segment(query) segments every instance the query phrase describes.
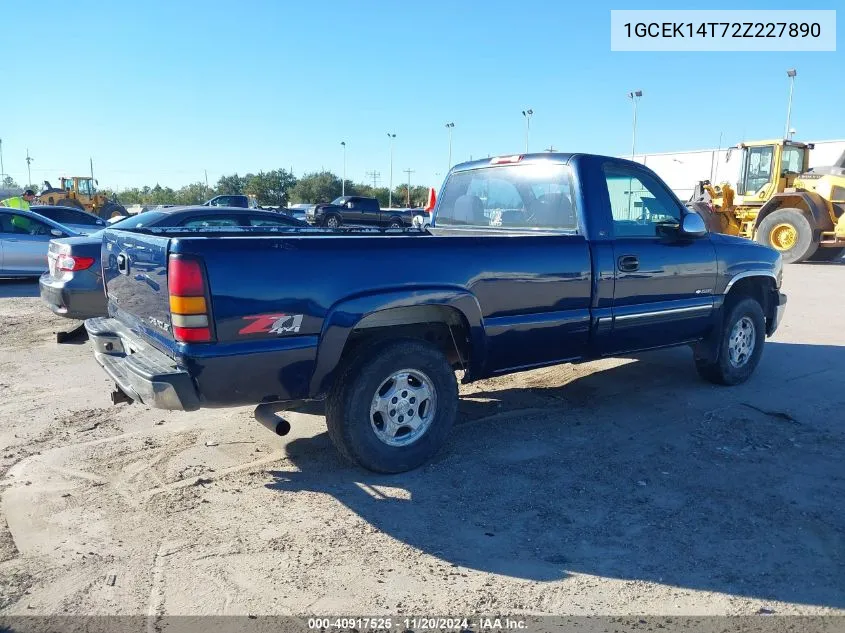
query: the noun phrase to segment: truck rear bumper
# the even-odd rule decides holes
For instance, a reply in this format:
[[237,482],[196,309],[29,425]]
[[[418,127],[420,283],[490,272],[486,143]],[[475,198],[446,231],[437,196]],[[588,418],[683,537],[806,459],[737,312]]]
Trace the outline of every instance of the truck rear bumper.
[[85,326],[94,349],[94,354],[97,361],[115,382],[120,390],[133,400],[155,408],[192,411],[200,408],[198,396],[191,376],[186,370],[178,366],[173,359],[141,340],[114,318],[93,318],[85,321]]

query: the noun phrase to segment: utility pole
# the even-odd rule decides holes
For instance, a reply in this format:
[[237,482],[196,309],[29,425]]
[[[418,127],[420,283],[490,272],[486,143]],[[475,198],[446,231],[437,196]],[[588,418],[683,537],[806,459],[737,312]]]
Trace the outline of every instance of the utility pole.
[[394,140],[397,134],[388,132],[387,134],[390,139],[390,169],[389,192],[389,197],[388,208],[392,207],[392,200],[393,178],[393,156]]
[[447,173],[450,168],[451,170],[452,158],[452,138],[453,130],[455,126],[454,122],[450,122],[445,124],[445,126],[448,130],[449,138],[449,156],[447,168]]
[[5,180],[5,172],[3,164],[2,141],[0,137],[0,187]]
[[636,140],[637,116],[637,108],[638,102],[642,95],[643,94],[641,90],[628,92],[628,97],[632,100],[633,106],[633,126],[632,141],[631,160],[634,161]]
[[209,190],[208,181],[207,170],[204,170],[205,186],[204,197],[208,199],[208,188]]
[[789,134],[790,128],[791,111],[793,94],[795,77],[796,77],[797,73],[795,68],[787,70],[787,75],[790,79],[790,89],[789,94],[787,115],[785,131],[784,138],[790,138]]
[[550,145],[550,147],[545,149],[545,151],[551,153],[555,152],[555,147],[554,149],[553,145]]
[[407,206],[409,209],[411,205],[410,202],[411,180],[411,174],[416,172],[409,168],[403,171],[408,174],[408,178],[407,199]]
[[368,178],[372,178],[373,182],[373,189],[377,188],[377,182],[380,177],[380,172],[373,170],[374,171],[369,171],[365,173]]
[[529,150],[530,121],[533,114],[533,109],[522,110],[522,113],[526,120],[526,125],[525,148],[525,153],[527,154]]
[[93,158],[89,157],[89,162],[91,178],[91,185],[93,189],[94,183]]
[[28,187],[32,187],[31,178],[31,171],[30,166],[31,162],[35,159],[29,155],[29,151],[27,147],[27,157],[26,157],[28,176]]
[[339,144],[343,147],[343,169],[342,192],[342,196],[345,196],[345,191],[346,169],[346,143],[347,142],[343,141]]

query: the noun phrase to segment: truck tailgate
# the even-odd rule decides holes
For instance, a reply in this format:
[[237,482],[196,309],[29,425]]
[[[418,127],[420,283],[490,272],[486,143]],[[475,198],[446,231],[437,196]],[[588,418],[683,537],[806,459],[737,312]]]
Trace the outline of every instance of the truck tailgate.
[[165,349],[172,349],[174,342],[170,319],[167,271],[169,238],[141,233],[108,229],[103,233],[102,260],[104,280],[109,306],[109,313],[130,329],[144,335],[155,344]]

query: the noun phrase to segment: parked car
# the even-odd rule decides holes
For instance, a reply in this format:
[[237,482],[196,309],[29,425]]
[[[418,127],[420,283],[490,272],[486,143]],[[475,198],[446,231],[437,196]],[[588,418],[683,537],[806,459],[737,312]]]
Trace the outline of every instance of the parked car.
[[594,155],[545,153],[499,157],[462,164],[451,169],[435,207],[431,229],[380,233],[362,229],[324,238],[313,235],[197,235],[174,229],[153,234],[109,228],[104,233],[104,272],[111,317],[85,321],[96,358],[118,386],[113,399],[135,400],[157,408],[186,410],[256,404],[256,419],[281,435],[291,427],[272,413],[325,395],[329,435],[343,456],[375,472],[401,472],[425,463],[444,442],[456,416],[458,394],[455,371],[462,370],[465,382],[531,368],[675,346],[692,346],[695,366],[703,379],[728,386],[744,382],[758,365],[766,337],[776,332],[787,301],[781,291],[782,260],[777,251],[744,239],[708,233],[701,216],[689,210],[651,170],[636,162]]
[[47,253],[50,240],[59,237],[71,237],[81,235],[77,231],[30,211],[0,207],[0,277],[33,277],[39,275],[48,268]]
[[107,221],[91,213],[80,209],[51,205],[38,205],[30,207],[30,211],[59,223],[76,231],[83,234],[89,234],[98,231],[107,226]]
[[[54,240],[50,242],[49,251],[45,253],[49,259],[49,270],[41,276],[39,283],[41,297],[54,313],[73,319],[83,319],[107,314],[100,261],[102,242],[102,231],[88,236]],[[111,226],[126,229],[161,227],[191,227],[263,226],[270,227],[309,227],[306,223],[277,213],[239,208],[201,207],[175,207],[152,210],[125,218]]]
[[246,208],[257,208],[257,203],[254,198],[251,198],[246,195],[218,195],[203,203],[203,206],[229,207]]
[[306,210],[306,219],[309,223],[330,228],[336,228],[344,224],[393,228],[400,228],[412,225],[413,215],[410,209],[388,209],[382,210],[377,199],[357,196],[342,196],[327,204],[323,203],[315,205],[311,208]]
[[280,211],[303,221],[307,221],[307,213],[309,209],[313,209],[315,205],[306,203],[298,203],[285,208],[281,208]]

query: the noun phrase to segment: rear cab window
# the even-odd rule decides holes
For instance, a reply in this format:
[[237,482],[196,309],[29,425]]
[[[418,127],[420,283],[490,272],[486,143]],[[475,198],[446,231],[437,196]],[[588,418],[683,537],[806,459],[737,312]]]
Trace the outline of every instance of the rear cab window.
[[435,217],[435,227],[446,227],[509,230],[549,230],[578,233],[578,225],[571,170],[567,165],[549,162],[515,165],[499,165],[452,173],[445,185]]

